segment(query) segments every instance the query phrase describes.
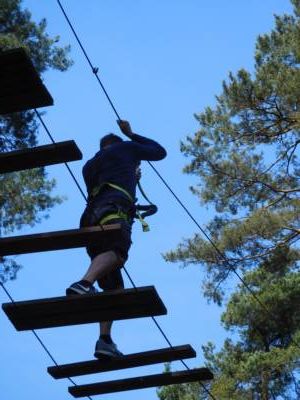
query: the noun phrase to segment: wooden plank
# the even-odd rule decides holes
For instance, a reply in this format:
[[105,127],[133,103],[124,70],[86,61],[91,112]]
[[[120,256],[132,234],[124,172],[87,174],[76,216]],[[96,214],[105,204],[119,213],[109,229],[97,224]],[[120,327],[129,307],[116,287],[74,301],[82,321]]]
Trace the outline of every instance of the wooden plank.
[[77,398],[87,396],[102,394],[146,388],[185,383],[189,382],[204,381],[213,379],[213,375],[209,369],[205,368],[200,368],[191,370],[165,373],[118,380],[84,385],[73,386],[68,388],[70,394]]
[[0,94],[0,114],[5,114],[15,112],[24,111],[29,109],[53,105],[53,99],[40,78],[38,73],[26,52],[22,47],[17,49],[9,50],[0,52],[0,85],[1,89]]
[[17,330],[23,330],[38,329],[62,326],[92,323],[110,320],[117,320],[144,317],[166,314],[167,311],[162,301],[153,286],[148,286],[135,289],[113,290],[92,295],[79,295],[63,297],[50,298],[2,304],[2,308]]
[[21,254],[39,252],[50,251],[80,247],[84,247],[90,244],[95,244],[100,243],[104,246],[110,243],[112,239],[122,239],[121,224],[112,224],[99,227],[89,227],[85,228],[51,232],[29,235],[25,235],[10,237],[0,238],[0,256]]
[[19,171],[34,168],[42,167],[55,164],[78,160],[82,160],[82,154],[73,139],[68,141],[65,141],[54,144],[50,144],[36,147],[23,149],[4,153],[0,153],[0,173],[5,173]]
[[95,360],[49,367],[47,368],[48,372],[53,378],[58,379],[70,377],[117,370],[142,366],[172,361],[189,358],[196,357],[196,351],[189,345],[181,345],[183,346],[178,346],[143,352],[126,355],[120,357],[116,357],[112,359]]

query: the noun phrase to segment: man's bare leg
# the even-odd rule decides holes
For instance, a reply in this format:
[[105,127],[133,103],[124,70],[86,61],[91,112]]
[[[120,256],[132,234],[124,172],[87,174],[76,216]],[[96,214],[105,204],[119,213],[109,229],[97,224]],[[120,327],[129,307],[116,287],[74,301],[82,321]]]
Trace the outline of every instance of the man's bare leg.
[[123,265],[124,261],[116,252],[112,251],[108,251],[98,255],[93,259],[91,264],[86,273],[81,280],[89,281],[92,285],[97,280],[102,278],[114,270],[121,267]]
[[[107,251],[107,252],[100,254],[93,259],[91,264],[86,273],[81,280],[85,280],[93,284],[97,280],[102,278],[114,270],[121,267],[123,265],[124,261],[118,254],[113,251]],[[106,336],[111,338],[111,330],[113,321],[104,321],[100,323],[100,336]],[[115,289],[120,289],[124,288],[124,286],[121,286]]]
[[107,335],[111,336],[111,329],[113,321],[105,321],[100,323],[100,336]]
[[[100,336],[106,335],[111,336],[111,330],[113,322],[114,321],[104,321],[100,323]],[[115,288],[116,289],[124,289],[124,285],[121,285]]]
[[[117,348],[113,341],[111,337],[111,332],[113,321],[104,321],[100,322],[100,333],[99,340],[102,339],[105,343],[110,344],[114,346],[112,355],[115,356],[115,355],[119,356],[122,355]],[[95,351],[101,354],[103,351],[103,345],[99,344],[98,340],[97,342]],[[115,287],[115,289],[113,290],[124,289],[124,284],[120,284],[119,286]],[[95,352],[95,357],[99,357],[99,355],[97,356]],[[105,351],[107,351],[107,348],[104,348]],[[102,346],[102,352],[100,349]]]
[[[111,250],[97,255],[92,261],[87,271],[81,281],[73,283],[66,291],[67,295],[91,293],[95,293],[95,290],[93,286],[94,282],[102,279],[114,271],[123,266],[125,260],[120,255],[114,251]],[[117,356],[122,354],[117,348],[111,337],[111,328],[114,321],[104,321],[100,323],[100,337],[96,344],[95,355],[97,358],[102,355]],[[115,289],[120,289],[124,288],[123,284],[120,282]]]

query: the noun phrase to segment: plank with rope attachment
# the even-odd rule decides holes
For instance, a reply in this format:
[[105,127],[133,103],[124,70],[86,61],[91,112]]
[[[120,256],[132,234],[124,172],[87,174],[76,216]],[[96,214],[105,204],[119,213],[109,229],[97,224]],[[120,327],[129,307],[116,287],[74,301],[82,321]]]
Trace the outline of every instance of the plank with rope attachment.
[[5,51],[0,51],[0,85],[1,89],[0,94],[0,114],[4,114],[23,111],[30,109],[54,105],[53,104],[53,100],[50,94],[40,78],[38,73],[26,52],[23,48],[19,48]]
[[110,358],[112,359],[95,360],[49,367],[47,368],[48,372],[53,378],[58,379],[70,377],[117,370],[142,366],[184,359],[196,357],[196,351],[189,345],[182,345],[143,352],[130,354],[118,357]]
[[9,303],[2,304],[2,308],[10,320],[18,331],[73,325],[92,323],[106,321],[146,317],[157,315],[163,315],[168,313],[154,286],[146,286],[133,289],[115,290],[108,291],[91,295],[79,295],[50,298]]
[[77,398],[87,396],[117,392],[124,391],[154,387],[192,382],[211,380],[213,379],[213,375],[209,369],[205,368],[199,368],[185,371],[171,372],[165,373],[118,380],[83,385],[73,386],[68,388],[70,394]]
[[70,161],[81,160],[83,155],[73,140],[69,140],[53,144],[44,145],[32,148],[28,148],[9,152],[0,153],[0,173],[6,173],[41,167],[62,163]]
[[121,240],[123,235],[120,224],[111,224],[97,227],[89,227],[85,228],[50,232],[30,235],[22,235],[11,237],[0,238],[0,256],[22,254],[58,250],[82,247],[92,244],[101,244],[104,246],[112,240]]

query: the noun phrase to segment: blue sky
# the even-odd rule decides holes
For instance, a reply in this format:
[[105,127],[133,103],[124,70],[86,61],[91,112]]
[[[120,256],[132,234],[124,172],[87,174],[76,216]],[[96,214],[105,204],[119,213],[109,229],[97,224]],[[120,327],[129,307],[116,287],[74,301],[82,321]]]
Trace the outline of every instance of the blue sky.
[[[99,67],[101,77],[122,118],[130,120],[135,131],[160,141],[168,150],[168,157],[155,165],[203,227],[213,215],[189,192],[189,186],[196,183],[195,177],[183,176],[182,169],[186,162],[179,150],[179,141],[198,130],[193,114],[214,103],[214,96],[220,92],[222,80],[231,72],[243,67],[252,70],[255,41],[258,34],[268,32],[273,25],[273,13],[291,12],[290,1],[284,0],[221,1],[173,0],[156,1],[136,0],[110,1],[84,0],[62,0],[95,66]],[[138,224],[134,225],[133,245],[127,267],[137,286],[155,285],[168,310],[168,315],[158,319],[174,346],[189,343],[197,350],[197,359],[187,360],[189,367],[201,366],[203,362],[201,345],[211,341],[220,347],[227,334],[219,324],[221,309],[206,302],[201,295],[201,281],[205,275],[203,268],[197,264],[184,269],[164,261],[161,254],[175,247],[184,238],[191,237],[197,230],[146,163],[143,167],[143,185],[148,195],[159,207],[159,213],[150,220],[151,232],[143,234]],[[52,35],[60,35],[62,44],[71,44],[74,66],[66,73],[52,71],[45,74],[44,80],[56,104],[46,110],[45,122],[57,141],[75,139],[85,158],[70,165],[82,184],[81,171],[84,162],[96,152],[99,138],[108,132],[118,132],[114,114],[100,90],[55,1],[24,0],[24,6],[30,9],[36,21],[45,16],[48,21],[48,32]],[[47,374],[46,368],[53,364],[30,332],[16,332],[2,311],[0,317],[1,334],[0,347],[2,366],[0,388],[6,400],[68,399],[68,381],[56,381]],[[17,259],[24,266],[16,281],[7,283],[7,287],[16,301],[64,295],[65,287],[81,277],[89,261],[84,249],[22,255]],[[38,332],[59,363],[75,362],[91,359],[98,332],[97,324],[42,330]],[[49,177],[57,180],[56,194],[68,197],[63,204],[50,211],[50,218],[33,228],[28,227],[21,232],[28,233],[76,228],[84,202],[64,167],[60,165],[47,168]],[[128,353],[166,347],[164,340],[150,318],[116,322],[112,335],[122,351]],[[124,371],[74,378],[78,384],[158,373],[163,369],[162,364]],[[156,399],[155,389],[104,395],[108,399]],[[41,144],[48,143],[48,139],[41,127],[39,139]],[[0,291],[1,303],[9,301],[4,292]],[[179,363],[173,363],[173,370],[184,369]]]

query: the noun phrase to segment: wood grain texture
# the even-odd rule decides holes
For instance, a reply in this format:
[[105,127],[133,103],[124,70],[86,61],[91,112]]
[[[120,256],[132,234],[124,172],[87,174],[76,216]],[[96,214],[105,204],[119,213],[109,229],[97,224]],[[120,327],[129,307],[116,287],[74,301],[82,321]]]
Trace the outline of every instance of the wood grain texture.
[[82,247],[86,247],[87,245],[100,243],[104,246],[114,240],[122,240],[122,235],[123,235],[120,224],[113,224],[100,227],[89,227],[85,228],[50,232],[30,235],[21,235],[19,236],[0,238],[0,256],[50,251]]
[[95,360],[49,367],[47,368],[48,372],[53,378],[58,379],[70,377],[117,370],[167,362],[189,358],[196,357],[196,351],[189,345],[183,345],[181,346],[177,346],[149,351],[131,354],[113,358],[111,359]]
[[3,153],[0,153],[0,173],[14,172],[33,168],[42,167],[55,164],[78,160],[82,159],[82,154],[74,141],[70,140],[53,144],[46,145]]
[[167,314],[167,311],[161,299],[153,286],[149,286],[134,289],[114,290],[91,295],[79,295],[50,298],[2,304],[2,308],[17,330],[28,330],[91,323],[104,321],[128,319]]
[[200,368],[191,370],[175,372],[171,372],[160,374],[144,376],[133,378],[117,380],[91,384],[74,386],[68,388],[70,394],[77,398],[78,397],[90,396],[94,395],[110,393],[124,391],[154,387],[177,384],[180,384],[190,382],[204,381],[213,379],[213,375],[209,369],[205,368]]

